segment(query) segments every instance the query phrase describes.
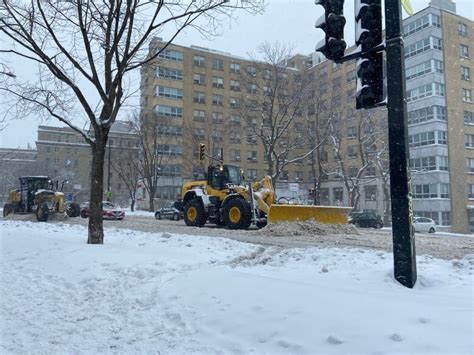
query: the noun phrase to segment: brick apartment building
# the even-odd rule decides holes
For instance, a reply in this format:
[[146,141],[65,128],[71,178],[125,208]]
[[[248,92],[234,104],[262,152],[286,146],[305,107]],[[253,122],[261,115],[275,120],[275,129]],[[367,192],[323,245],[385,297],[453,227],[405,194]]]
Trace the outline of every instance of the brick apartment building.
[[[456,14],[455,4],[448,0],[435,0],[428,7],[404,20],[408,111],[414,214],[432,218],[444,229],[465,233],[474,231],[474,125],[472,101],[472,53],[474,32],[473,21]],[[222,155],[224,163],[240,165],[249,178],[257,178],[267,174],[263,147],[249,131],[249,117],[242,117],[238,108],[240,91],[247,90],[241,83],[241,73],[255,71],[255,61],[197,46],[186,47],[173,44],[167,47],[158,60],[142,70],[141,89],[142,117],[164,121],[166,128],[156,131],[163,143],[160,147],[162,153],[169,156],[167,173],[156,197],[173,198],[178,194],[183,180],[194,178],[200,167],[196,163],[198,142],[207,143],[209,154]],[[371,110],[355,110],[355,60],[340,65],[312,56],[295,55],[286,62],[289,75],[298,75],[303,72],[314,79],[313,92],[318,101],[318,109],[324,120],[330,118],[338,131],[317,151],[324,167],[318,194],[321,203],[349,205],[353,197],[344,182],[352,182],[363,164],[367,164],[358,182],[360,210],[384,211],[384,184],[380,176],[388,168],[386,160],[378,167],[375,163],[376,152],[364,152],[359,148],[367,143],[360,140],[374,125],[386,129],[386,110],[382,108]],[[276,184],[281,195],[294,196],[306,203],[314,176],[307,159],[284,170]],[[372,144],[379,151],[386,146],[386,135],[381,134]],[[150,45],[151,52],[164,45],[158,37]],[[300,192],[289,192],[289,183],[298,183]],[[296,132],[299,122],[297,118],[291,132]],[[255,72],[256,78],[265,75]]]

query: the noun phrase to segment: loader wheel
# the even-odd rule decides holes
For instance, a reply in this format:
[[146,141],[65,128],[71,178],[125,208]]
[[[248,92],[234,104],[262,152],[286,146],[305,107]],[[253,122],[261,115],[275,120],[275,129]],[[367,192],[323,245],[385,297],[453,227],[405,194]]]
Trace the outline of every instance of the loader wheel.
[[194,199],[190,201],[185,205],[184,212],[184,219],[187,226],[194,226],[201,227],[206,223],[206,218],[204,210],[204,206],[198,198],[194,198]]
[[230,229],[248,229],[251,223],[251,209],[250,204],[246,201],[240,198],[237,198],[232,200],[227,204],[225,212],[225,218],[226,226]]
[[10,215],[14,213],[14,210],[12,205],[10,204],[5,204],[3,208],[3,217],[5,218]]
[[72,203],[68,205],[66,209],[66,214],[70,217],[76,217],[80,216],[80,205],[76,203]]
[[48,220],[49,214],[49,208],[47,204],[45,203],[43,204],[38,206],[37,210],[36,211],[36,217],[38,222],[45,222]]

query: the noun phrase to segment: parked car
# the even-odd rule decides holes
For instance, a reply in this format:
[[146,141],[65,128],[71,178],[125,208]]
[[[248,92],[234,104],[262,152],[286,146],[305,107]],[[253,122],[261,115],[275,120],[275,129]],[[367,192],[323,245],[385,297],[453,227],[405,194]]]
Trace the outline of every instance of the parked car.
[[378,214],[373,212],[360,212],[358,213],[351,213],[349,217],[348,223],[354,224],[358,227],[375,228],[379,229],[383,227],[383,221],[382,217]]
[[[118,206],[108,201],[102,201],[103,215],[103,219],[108,220],[123,220],[125,216],[125,211]],[[82,218],[88,218],[90,214],[90,209],[89,211],[90,203],[86,202],[81,205],[81,211],[80,213]]]
[[435,233],[436,231],[436,224],[434,220],[429,218],[423,217],[414,217],[413,222],[413,227],[416,233],[417,232],[422,232]]
[[158,219],[162,219],[164,218],[178,221],[184,217],[184,207],[182,202],[180,201],[176,201],[166,204],[166,205],[155,212],[155,218]]

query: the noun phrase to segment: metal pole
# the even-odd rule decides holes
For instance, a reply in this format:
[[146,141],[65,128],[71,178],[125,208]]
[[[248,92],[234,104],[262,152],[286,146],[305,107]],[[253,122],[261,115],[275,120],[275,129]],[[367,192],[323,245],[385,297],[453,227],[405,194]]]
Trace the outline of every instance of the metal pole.
[[107,191],[110,192],[111,190],[111,148],[110,139],[109,137],[108,144],[108,180],[108,184]]
[[392,219],[393,250],[394,260],[394,276],[402,285],[411,288],[415,285],[417,277],[415,243],[414,234],[412,228],[412,204],[409,167],[409,157],[407,111],[405,96],[406,95],[405,78],[404,47],[402,32],[401,0],[385,0],[387,73],[388,119],[389,152]]

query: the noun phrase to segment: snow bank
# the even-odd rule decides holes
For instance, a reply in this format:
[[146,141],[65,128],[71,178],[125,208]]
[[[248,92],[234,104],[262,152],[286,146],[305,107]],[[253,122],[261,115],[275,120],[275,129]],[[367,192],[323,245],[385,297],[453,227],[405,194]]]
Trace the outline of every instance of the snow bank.
[[403,288],[392,278],[392,255],[382,252],[353,249],[285,249],[247,244],[227,239],[110,229],[106,231],[106,245],[86,245],[86,228],[79,226],[1,220],[0,301],[0,353],[157,353],[165,354],[268,353],[473,353],[473,280],[474,256],[448,262],[424,256],[418,259],[419,281],[414,289]]

